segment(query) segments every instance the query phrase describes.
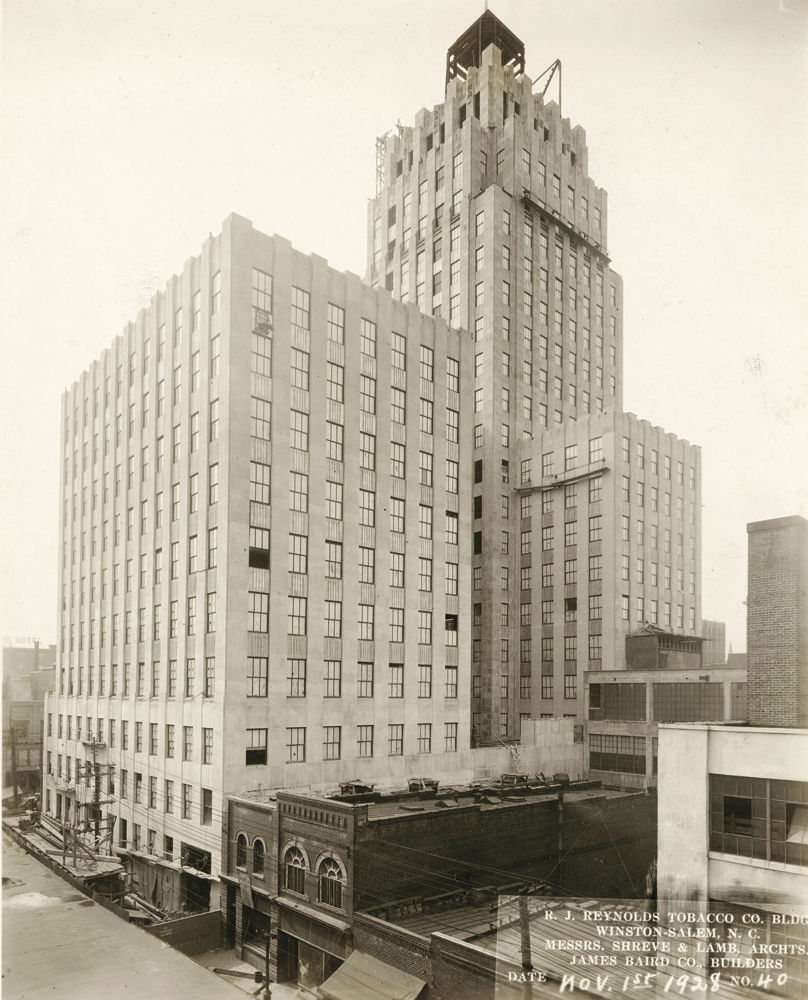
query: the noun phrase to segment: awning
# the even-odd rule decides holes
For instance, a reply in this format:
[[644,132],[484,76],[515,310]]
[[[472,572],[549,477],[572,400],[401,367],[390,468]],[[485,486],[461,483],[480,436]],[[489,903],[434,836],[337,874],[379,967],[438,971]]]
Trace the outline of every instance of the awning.
[[420,993],[426,983],[365,953],[354,950],[336,972],[317,988],[317,993],[326,1000],[414,1000]]

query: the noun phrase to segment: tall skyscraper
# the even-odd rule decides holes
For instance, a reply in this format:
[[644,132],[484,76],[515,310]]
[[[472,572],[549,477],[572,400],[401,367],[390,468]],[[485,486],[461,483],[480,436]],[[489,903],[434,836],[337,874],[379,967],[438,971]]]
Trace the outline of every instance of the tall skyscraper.
[[368,211],[368,281],[473,334],[473,401],[467,412],[473,427],[472,731],[482,741],[519,735],[520,718],[529,715],[582,715],[585,670],[624,668],[626,634],[647,623],[693,636],[700,627],[700,450],[623,411],[622,283],[607,254],[607,196],[589,175],[585,132],[562,117],[558,103],[547,102],[525,72],[525,44],[488,10],[448,50],[445,100],[377,143],[377,191]]
[[215,904],[223,795],[262,787],[335,786],[340,780],[401,781],[416,773],[446,779],[473,775],[473,744],[517,736],[524,716],[582,716],[585,671],[623,668],[625,635],[646,624],[693,636],[700,626],[698,450],[622,410],[622,286],[606,255],[606,196],[588,176],[586,140],[524,76],[524,45],[488,11],[448,52],[446,101],[377,146],[378,190],[369,210],[369,282],[340,273],[234,215],[64,395],[62,421],[60,596],[57,692],[47,705],[44,810],[71,824],[103,823],[133,866],[163,864],[162,897],[186,907]]

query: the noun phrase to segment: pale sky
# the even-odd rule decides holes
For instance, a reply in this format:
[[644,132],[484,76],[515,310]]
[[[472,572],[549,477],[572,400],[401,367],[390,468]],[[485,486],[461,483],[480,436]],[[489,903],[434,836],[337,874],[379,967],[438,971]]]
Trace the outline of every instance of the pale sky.
[[[232,212],[247,216],[262,232],[283,234],[300,250],[317,252],[338,268],[363,274],[366,200],[374,191],[374,138],[442,100],[446,49],[483,10],[482,0],[283,0],[4,0],[0,92],[1,277],[0,635],[56,636],[59,396]],[[745,649],[746,522],[808,511],[808,354],[805,350],[808,256],[808,5],[802,0],[491,0],[491,8],[526,44],[527,74],[535,79],[557,56],[563,63],[563,113],[588,132],[590,174],[609,194],[609,252],[624,280],[625,408],[703,447],[703,615],[726,621],[734,651]]]

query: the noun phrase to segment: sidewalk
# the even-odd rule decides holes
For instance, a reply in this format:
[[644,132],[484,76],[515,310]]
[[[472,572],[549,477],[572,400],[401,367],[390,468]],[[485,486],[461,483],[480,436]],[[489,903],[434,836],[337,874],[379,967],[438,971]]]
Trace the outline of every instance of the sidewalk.
[[[208,969],[219,968],[224,968],[253,974],[256,970],[254,966],[237,958],[233,949],[228,950],[220,949],[194,956],[194,960]],[[300,1000],[300,995],[297,988],[294,984],[285,984],[271,983],[271,1000]],[[230,982],[248,994],[261,998],[262,994],[254,992],[259,989],[259,985],[248,980],[234,977]],[[230,978],[222,975],[222,980]]]

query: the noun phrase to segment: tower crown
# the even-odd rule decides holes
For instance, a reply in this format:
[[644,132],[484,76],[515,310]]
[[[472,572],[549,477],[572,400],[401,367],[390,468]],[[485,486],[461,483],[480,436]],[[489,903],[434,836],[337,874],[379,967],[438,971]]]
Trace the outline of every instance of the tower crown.
[[489,45],[494,44],[501,50],[502,65],[512,65],[517,73],[523,73],[525,68],[525,44],[501,21],[488,9],[462,34],[447,51],[446,72],[446,87],[455,76],[465,80],[469,68],[481,66],[483,52]]

